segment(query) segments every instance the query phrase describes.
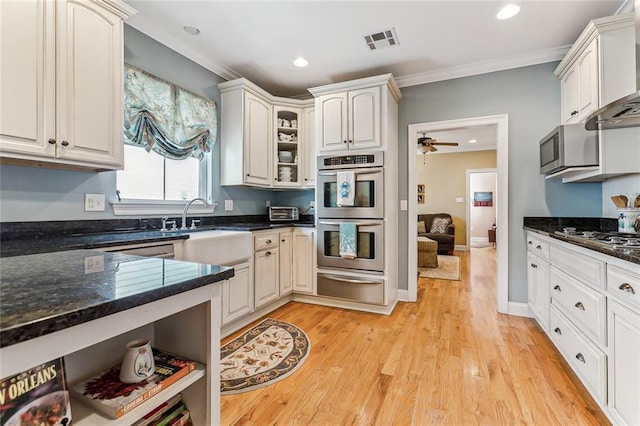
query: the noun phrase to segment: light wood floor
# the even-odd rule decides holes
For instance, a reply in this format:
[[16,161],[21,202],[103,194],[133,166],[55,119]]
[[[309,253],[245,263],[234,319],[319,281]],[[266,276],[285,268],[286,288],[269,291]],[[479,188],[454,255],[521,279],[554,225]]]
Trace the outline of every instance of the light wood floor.
[[291,302],[268,316],[292,323],[305,330],[312,343],[311,353],[301,368],[291,376],[273,385],[249,392],[221,397],[222,425],[352,425],[476,425],[590,425],[607,424],[606,419],[582,388],[576,387],[567,367],[544,334],[531,319],[496,314],[495,298],[495,251],[490,248],[455,253],[461,257],[462,281],[420,279],[417,303],[399,303],[391,316],[379,315]]

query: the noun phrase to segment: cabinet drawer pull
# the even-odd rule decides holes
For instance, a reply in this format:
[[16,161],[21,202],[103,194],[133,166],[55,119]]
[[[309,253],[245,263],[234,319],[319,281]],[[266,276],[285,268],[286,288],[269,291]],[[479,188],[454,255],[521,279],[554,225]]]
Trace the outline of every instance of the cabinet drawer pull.
[[572,116],[579,114],[578,113],[580,112],[576,110],[573,111],[569,114]]
[[623,283],[618,287],[619,289],[620,290],[631,293],[631,294],[635,294],[635,290],[631,285],[627,283]]
[[561,292],[561,287],[559,285],[555,285],[553,288],[553,289],[559,291],[557,292]]
[[536,249],[541,250],[542,248],[539,244],[538,246],[537,244]]
[[56,140],[52,138],[50,138],[49,140],[48,138],[48,143],[54,145],[52,144],[56,144]]
[[560,335],[562,335],[561,329],[558,327],[557,326],[554,330],[554,332]]
[[534,268],[536,268],[539,266],[533,263],[531,263],[530,266]]
[[266,244],[271,244],[272,243],[272,239],[271,241],[270,239],[266,241]]
[[61,145],[66,147],[67,146],[69,145],[69,142],[65,140],[64,139],[61,143]]
[[579,353],[574,357],[580,361],[584,363],[586,363],[586,361],[583,355],[584,354]]
[[532,245],[533,244],[531,240],[529,240],[528,243],[528,245]]
[[265,254],[265,256],[270,256],[271,254],[270,250],[269,252],[268,250]]
[[281,242],[285,242],[285,239],[282,239]]
[[583,304],[581,303],[583,302],[577,302],[574,306],[579,309],[585,311],[585,308]]

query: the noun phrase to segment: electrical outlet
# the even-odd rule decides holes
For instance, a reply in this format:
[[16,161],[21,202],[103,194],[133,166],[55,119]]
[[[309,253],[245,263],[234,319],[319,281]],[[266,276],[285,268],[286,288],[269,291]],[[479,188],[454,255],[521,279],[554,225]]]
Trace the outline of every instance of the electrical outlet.
[[225,211],[233,211],[233,200],[225,200]]
[[462,203],[464,202],[464,198],[462,197],[458,197],[455,199],[456,203]]
[[87,274],[95,273],[104,271],[104,255],[98,255],[94,256],[90,256],[84,257],[84,273]]
[[105,211],[105,194],[85,194],[85,211]]

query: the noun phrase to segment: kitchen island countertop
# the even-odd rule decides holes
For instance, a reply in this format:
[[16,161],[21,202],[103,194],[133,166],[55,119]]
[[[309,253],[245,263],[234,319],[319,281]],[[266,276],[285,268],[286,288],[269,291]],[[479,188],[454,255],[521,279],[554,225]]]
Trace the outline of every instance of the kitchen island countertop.
[[2,275],[0,282],[0,347],[8,346],[148,303],[233,277],[233,268],[187,262],[89,250],[69,250],[55,252],[0,258],[0,268]]

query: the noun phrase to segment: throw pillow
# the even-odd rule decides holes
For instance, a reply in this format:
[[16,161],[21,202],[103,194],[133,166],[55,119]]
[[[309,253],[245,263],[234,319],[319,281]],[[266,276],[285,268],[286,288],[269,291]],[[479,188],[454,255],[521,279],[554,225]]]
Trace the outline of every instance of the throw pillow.
[[422,233],[426,233],[426,226],[424,221],[421,221],[417,222],[417,232],[418,234]]
[[450,219],[449,218],[441,217],[437,217],[433,219],[432,225],[430,231],[432,233],[446,233],[447,228],[450,223]]

